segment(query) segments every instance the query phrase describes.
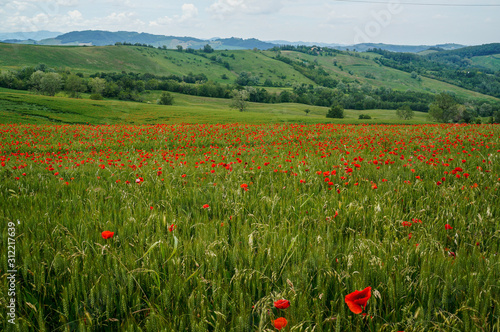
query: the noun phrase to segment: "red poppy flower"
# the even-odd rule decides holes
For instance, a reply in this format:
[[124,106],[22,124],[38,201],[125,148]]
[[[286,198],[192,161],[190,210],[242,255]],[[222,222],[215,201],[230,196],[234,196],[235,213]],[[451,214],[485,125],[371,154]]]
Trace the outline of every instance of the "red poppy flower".
[[285,309],[289,307],[290,306],[290,302],[288,300],[282,299],[274,302],[274,306],[278,309]]
[[203,207],[205,209],[209,208],[209,204],[204,204]]
[[451,225],[447,224],[445,224],[445,229],[448,230],[452,230],[453,228]]
[[175,224],[171,224],[173,225],[170,225],[168,229],[169,229],[169,232],[172,232],[177,226]]
[[363,310],[362,306],[363,307],[366,307],[366,302],[370,299],[371,295],[371,287],[366,287],[364,290],[360,291],[357,290],[345,296],[345,301],[351,311],[356,314],[360,314]]
[[274,327],[279,330],[280,330],[287,325],[287,320],[283,317],[281,317],[273,321]]
[[108,231],[103,231],[101,234],[102,238],[104,239],[108,239],[113,237],[114,236],[114,232]]

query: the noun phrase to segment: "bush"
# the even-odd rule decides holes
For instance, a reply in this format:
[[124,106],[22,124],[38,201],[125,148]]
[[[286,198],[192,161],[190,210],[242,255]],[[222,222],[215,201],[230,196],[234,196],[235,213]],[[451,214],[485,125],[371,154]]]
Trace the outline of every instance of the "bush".
[[174,98],[173,97],[170,93],[166,92],[163,92],[160,98],[157,102],[160,105],[172,105],[173,103]]
[[413,110],[411,109],[409,105],[406,105],[402,107],[398,109],[397,108],[396,115],[401,119],[408,120],[412,118],[413,118],[414,114]]
[[371,119],[371,116],[369,115],[364,114],[360,114],[359,117],[359,119]]
[[103,100],[103,96],[102,95],[97,93],[94,93],[90,95],[90,99],[95,100]]
[[344,111],[343,107],[337,104],[338,105],[333,105],[328,112],[326,116],[328,118],[344,118]]

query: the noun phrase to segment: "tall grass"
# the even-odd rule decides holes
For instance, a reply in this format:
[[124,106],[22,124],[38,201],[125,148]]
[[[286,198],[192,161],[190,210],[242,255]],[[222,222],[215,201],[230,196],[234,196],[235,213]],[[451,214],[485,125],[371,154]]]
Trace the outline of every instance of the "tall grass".
[[[499,284],[500,273],[499,242],[500,211],[498,192],[500,181],[498,158],[500,127],[496,125],[363,126],[341,125],[182,125],[150,126],[0,125],[0,215],[2,225],[17,221],[17,325],[12,326],[2,314],[1,329],[23,331],[257,331],[274,330],[272,320],[284,315],[288,321],[285,331],[500,331]],[[344,301],[346,295],[371,285],[373,294],[362,316],[351,313]],[[292,303],[285,313],[273,308],[273,301],[284,298]],[[1,257],[6,257],[7,228],[2,226]],[[3,308],[8,302],[6,283],[1,283],[0,302]],[[101,232],[107,230],[115,232],[112,239],[102,239]],[[0,264],[1,271],[8,270],[5,258]]]

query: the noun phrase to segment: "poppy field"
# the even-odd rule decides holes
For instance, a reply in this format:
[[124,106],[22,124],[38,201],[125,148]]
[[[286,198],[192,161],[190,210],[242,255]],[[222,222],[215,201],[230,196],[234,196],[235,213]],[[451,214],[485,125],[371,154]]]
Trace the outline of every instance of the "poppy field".
[[[0,275],[1,331],[432,331],[500,331],[500,159],[500,125],[294,125],[290,124],[64,125],[0,124],[0,216],[2,225]],[[14,302],[15,325],[9,322],[7,306]]]

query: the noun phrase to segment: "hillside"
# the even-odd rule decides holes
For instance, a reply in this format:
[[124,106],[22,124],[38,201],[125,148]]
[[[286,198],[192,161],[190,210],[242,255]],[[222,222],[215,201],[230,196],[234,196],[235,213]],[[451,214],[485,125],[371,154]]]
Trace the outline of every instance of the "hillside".
[[[77,97],[83,93],[97,92],[97,97],[116,100],[155,103],[161,91],[196,96],[222,98],[227,103],[236,90],[246,90],[247,97],[250,102],[267,104],[292,103],[314,106],[327,107],[338,104],[345,109],[364,110],[379,109],[394,110],[409,106],[413,111],[428,112],[436,94],[451,93],[455,102],[464,106],[454,121],[458,121],[464,113],[469,122],[480,116],[485,117],[494,115],[500,104],[496,98],[457,86],[452,79],[445,82],[397,68],[384,62],[387,56],[395,54],[404,57],[406,53],[363,53],[304,47],[291,47],[274,48],[268,51],[248,50],[216,51],[209,49],[205,51],[187,50],[169,50],[162,48],[128,45],[89,47],[72,47],[6,44],[0,44],[0,87],[34,91],[42,94],[53,95],[62,89],[69,96]],[[59,83],[42,87],[40,79],[55,76]],[[100,89],[95,92],[94,79],[99,79]],[[211,104],[215,99],[207,99]],[[420,59],[420,55],[411,55]]]
[[[63,96],[49,97],[0,88],[0,123],[72,124],[157,124],[194,123],[255,123],[350,123],[393,124],[401,122],[394,115],[392,111],[382,110],[357,111],[353,110],[347,110],[345,119],[330,119],[324,118],[329,108],[290,103],[272,104],[252,103],[247,112],[239,112],[229,108],[230,100],[173,94],[176,100],[173,106],[164,106],[153,104],[160,94],[156,93],[148,95],[148,102],[141,103],[110,100],[98,101],[90,100],[87,95],[82,99],[67,98]],[[413,119],[404,123],[411,124],[417,124],[430,123],[425,113],[418,113]],[[372,120],[358,120],[360,113],[371,115]],[[309,115],[304,112],[305,108],[310,110]]]
[[[157,75],[172,75],[204,74],[210,80],[221,83],[233,83],[241,72],[247,72],[259,77],[259,84],[263,84],[268,79],[273,82],[281,83],[284,87],[296,84],[314,84],[314,82],[289,65],[275,59],[276,53],[271,51],[257,52],[248,50],[230,51],[216,51],[210,54],[190,53],[135,46],[70,47],[6,44],[0,44],[0,69],[19,69],[25,66],[35,66],[42,63],[52,68],[90,75],[99,72],[118,72],[153,73]],[[338,52],[331,56],[316,56],[294,51],[282,51],[283,55],[289,58],[319,65],[335,79],[341,82],[367,84],[374,87],[384,87],[404,91],[409,89],[422,92],[452,91],[461,96],[472,98],[489,98],[484,96],[450,84],[426,78],[419,80],[413,79],[408,73],[375,63],[378,57],[368,52],[362,56],[358,53]],[[224,62],[228,63],[229,70],[224,66]],[[224,74],[228,79],[222,79]]]

